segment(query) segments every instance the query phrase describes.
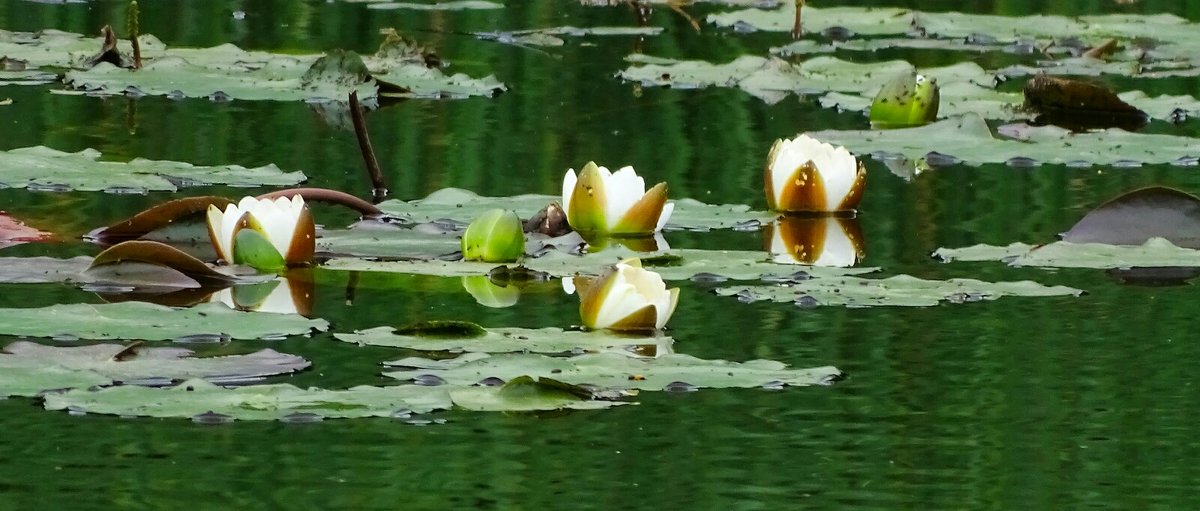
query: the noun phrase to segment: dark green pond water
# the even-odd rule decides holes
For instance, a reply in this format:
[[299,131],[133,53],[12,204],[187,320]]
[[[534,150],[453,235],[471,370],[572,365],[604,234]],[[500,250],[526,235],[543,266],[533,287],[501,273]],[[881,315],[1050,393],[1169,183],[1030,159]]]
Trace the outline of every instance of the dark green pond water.
[[[1192,383],[1200,348],[1193,330],[1200,299],[1195,287],[1125,287],[1101,271],[1012,269],[998,263],[939,264],[928,257],[938,247],[1049,241],[1094,206],[1124,191],[1153,183],[1200,191],[1200,173],[1172,166],[1014,169],[1003,165],[955,166],[906,182],[869,160],[870,183],[860,213],[869,265],[927,278],[1029,279],[1087,289],[1080,298],[1021,298],[929,308],[804,309],[777,303],[741,304],[687,281],[671,327],[678,351],[705,358],[778,360],[799,367],[835,365],[849,377],[829,387],[641,394],[638,405],[597,412],[527,415],[450,412],[430,416],[447,422],[421,427],[387,419],[331,420],[320,423],[239,422],[213,427],[182,420],[132,419],[42,411],[40,403],[22,397],[0,401],[0,508],[638,509],[1197,509],[1200,389]],[[512,0],[504,10],[439,13],[370,10],[350,3],[256,1],[143,1],[142,29],[175,46],[206,46],[232,42],[244,48],[308,54],[338,47],[369,53],[378,45],[380,28],[395,27],[431,46],[463,72],[478,76],[493,73],[512,89],[493,99],[402,102],[370,113],[369,125],[394,198],[413,199],[450,185],[492,195],[560,191],[562,171],[593,159],[614,166],[633,164],[650,181],[668,180],[672,196],[764,207],[760,172],[771,141],[807,130],[867,127],[863,116],[837,113],[793,97],[771,106],[738,90],[640,89],[612,78],[629,52],[722,61],[784,43],[786,34],[737,35],[708,27],[697,35],[682,17],[660,8],[650,20],[666,32],[639,42],[625,37],[578,39],[543,51],[478,41],[461,32],[566,25],[631,25],[634,19],[627,8],[584,8],[570,0]],[[13,105],[0,108],[0,150],[41,144],[69,152],[94,147],[112,159],[146,158],[304,170],[313,185],[369,194],[353,134],[326,126],[305,103],[99,98],[49,94],[54,87],[0,86]],[[481,307],[454,281],[422,277],[395,280],[363,274],[354,301],[347,302],[345,273],[323,272],[314,310],[338,331],[430,319],[470,319],[486,326],[563,327],[577,322],[577,302],[553,285],[526,294],[517,306],[500,310]],[[78,236],[175,195],[113,195],[0,190],[0,210],[62,234],[62,243],[23,245],[2,250],[5,256],[95,254]],[[335,388],[386,383],[378,364],[399,357],[394,350],[353,347],[322,336],[197,348],[204,354],[273,348],[312,359],[312,370],[276,381]],[[0,0],[0,29],[94,32],[107,23],[124,24],[123,2],[59,5]],[[882,4],[1001,13],[1168,12],[1200,21],[1200,3],[1184,1],[1090,2],[909,2]],[[6,285],[0,293],[3,308],[100,301],[94,294],[61,285]],[[727,232],[667,235],[673,246],[759,249],[762,234]],[[892,50],[856,59],[904,58],[920,66],[964,60],[953,53]],[[1152,93],[1196,93],[1200,80],[1118,81]],[[1200,121],[1151,124],[1152,132],[1196,135]],[[344,212],[318,207],[318,221],[336,227],[354,220]],[[254,190],[200,188],[182,193],[241,195]],[[1021,60],[981,56],[981,64]]]

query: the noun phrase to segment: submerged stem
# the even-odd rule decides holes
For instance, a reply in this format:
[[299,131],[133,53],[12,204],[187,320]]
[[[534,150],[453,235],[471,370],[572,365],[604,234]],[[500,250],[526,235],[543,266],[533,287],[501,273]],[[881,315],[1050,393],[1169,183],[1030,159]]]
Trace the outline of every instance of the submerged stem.
[[362,108],[357,96],[357,91],[352,91],[349,96],[349,103],[351,116],[356,136],[368,175],[371,180],[373,188],[372,195],[375,202],[380,203],[387,194],[387,187],[380,167],[374,152],[367,130]]

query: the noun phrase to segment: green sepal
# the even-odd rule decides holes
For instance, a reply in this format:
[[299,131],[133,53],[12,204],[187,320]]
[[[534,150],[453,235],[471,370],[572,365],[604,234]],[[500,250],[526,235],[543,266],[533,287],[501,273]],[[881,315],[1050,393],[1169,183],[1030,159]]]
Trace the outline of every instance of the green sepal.
[[870,121],[875,128],[889,128],[919,126],[929,123],[936,119],[940,101],[940,93],[936,80],[917,74],[914,70],[899,75],[890,80],[882,87],[873,100],[870,111]]
[[234,263],[249,266],[261,271],[273,272],[286,268],[286,262],[284,258],[265,236],[252,228],[244,228],[237,231],[233,244],[233,251]]
[[521,221],[515,212],[501,209],[493,209],[482,214],[470,223],[462,237],[462,250],[464,259],[470,261],[478,261],[499,263],[514,262],[520,259],[525,253],[525,240]]

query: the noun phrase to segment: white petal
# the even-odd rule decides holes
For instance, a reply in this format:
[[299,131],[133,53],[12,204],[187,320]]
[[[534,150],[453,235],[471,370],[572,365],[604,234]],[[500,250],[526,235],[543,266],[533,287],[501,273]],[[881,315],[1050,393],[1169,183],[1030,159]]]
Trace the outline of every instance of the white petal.
[[569,169],[564,177],[562,188],[562,207],[565,212],[570,212],[570,203],[577,181],[577,175],[573,169]]
[[834,219],[825,219],[825,241],[821,252],[813,263],[814,266],[849,267],[856,264],[858,251],[850,238],[839,222]]
[[280,279],[277,284],[262,302],[248,306],[250,310],[254,311],[281,314],[300,314],[297,308],[292,293],[291,286],[287,279]]
[[854,156],[844,147],[838,147],[837,149],[829,152],[825,166],[819,166],[826,190],[828,207],[832,209],[837,208],[850,192],[857,177],[857,162]]
[[209,302],[214,303],[219,302],[231,309],[237,310],[238,308],[233,300],[232,288],[226,288],[218,291],[210,296]]
[[608,286],[607,293],[601,299],[600,309],[596,315],[594,328],[608,328],[626,318],[649,304],[639,292],[635,286],[629,282],[626,277],[629,266],[619,264],[616,271],[608,278],[616,279]]
[[297,196],[295,200],[283,197],[270,201],[259,201],[255,209],[250,212],[263,228],[265,236],[281,255],[285,256],[290,248],[298,227],[299,218],[304,206],[302,198]]
[[225,258],[227,263],[233,264],[233,249],[234,231],[244,211],[237,206],[232,204],[226,207],[222,217],[218,232],[218,240],[221,245],[220,249],[222,258]]
[[780,142],[780,146],[774,153],[775,159],[769,164],[773,189],[775,193],[775,199],[778,203],[793,171],[808,160],[804,156],[803,139],[808,139],[804,134],[794,140],[784,140]]
[[646,193],[644,178],[638,176],[632,166],[626,166],[610,174],[606,168],[600,167],[601,173],[604,178],[605,197],[607,202],[605,214],[607,223],[610,227],[616,225],[621,219],[642,197]]
[[575,293],[576,289],[574,282],[574,277],[565,277],[561,279],[561,285],[563,290],[566,294],[571,295]]
[[[666,203],[661,211],[658,221],[655,228],[655,232],[661,231],[667,223],[673,211],[675,203],[671,202]],[[665,250],[667,249],[662,247],[665,245],[665,239],[660,246],[660,250]]]

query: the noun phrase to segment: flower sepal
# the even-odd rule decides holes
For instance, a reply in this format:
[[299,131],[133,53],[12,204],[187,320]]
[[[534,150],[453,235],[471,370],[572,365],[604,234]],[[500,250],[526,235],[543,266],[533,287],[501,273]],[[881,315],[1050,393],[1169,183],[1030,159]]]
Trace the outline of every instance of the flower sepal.
[[629,259],[619,263],[600,277],[574,277],[573,284],[580,297],[580,312],[582,321],[589,329],[606,329],[625,332],[654,332],[664,327],[678,304],[679,288],[667,289],[662,277],[654,272],[642,268],[639,259]]

